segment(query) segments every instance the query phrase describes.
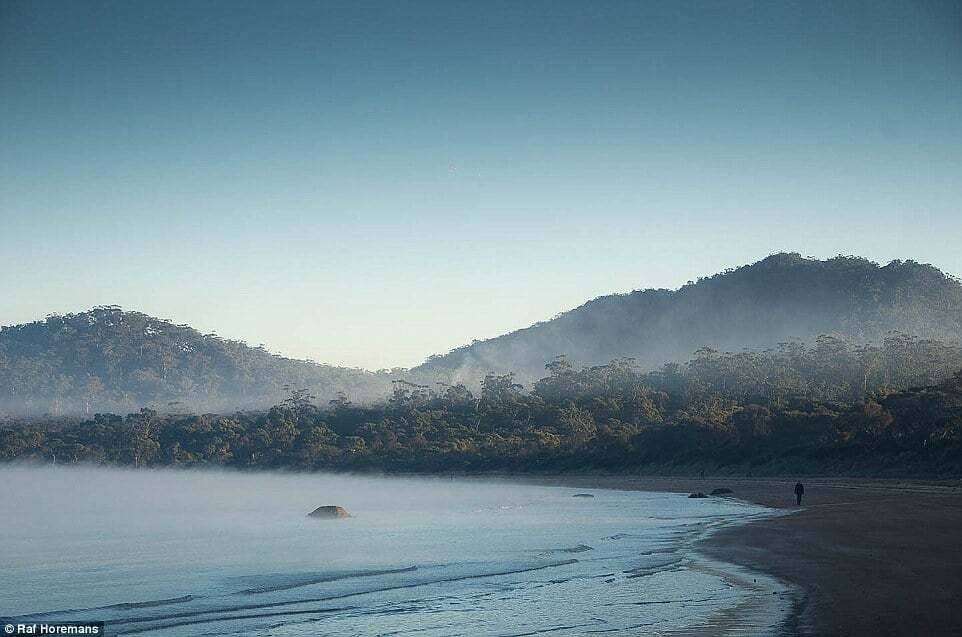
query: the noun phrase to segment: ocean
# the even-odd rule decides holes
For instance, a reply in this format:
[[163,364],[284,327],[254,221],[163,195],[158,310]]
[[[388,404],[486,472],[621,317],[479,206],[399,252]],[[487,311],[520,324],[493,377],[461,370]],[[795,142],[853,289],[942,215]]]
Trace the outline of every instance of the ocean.
[[[777,514],[772,510],[728,498],[690,499],[680,494],[553,487],[473,480],[180,470],[10,466],[0,467],[0,623],[104,621],[106,635],[199,636],[205,635],[272,636],[407,636],[654,635],[698,633],[775,634],[788,615],[792,594],[786,585],[764,575],[709,559],[697,552],[696,541],[719,527]],[[319,521],[306,515],[320,505],[343,505],[353,517]]]

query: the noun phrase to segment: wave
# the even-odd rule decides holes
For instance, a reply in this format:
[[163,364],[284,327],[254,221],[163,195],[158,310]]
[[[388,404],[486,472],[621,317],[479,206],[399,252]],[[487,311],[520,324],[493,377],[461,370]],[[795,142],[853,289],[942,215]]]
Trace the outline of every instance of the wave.
[[262,579],[274,577],[286,580],[284,583],[254,587],[238,591],[233,594],[240,594],[251,595],[283,591],[306,586],[343,580],[414,572],[418,566],[410,566],[401,568],[378,570],[350,571],[335,573],[311,573],[299,575],[262,576]]
[[548,555],[556,553],[579,553],[594,550],[591,546],[584,544],[580,544],[575,546],[549,549],[545,550],[540,553],[542,555]]
[[[504,637],[532,637],[536,635],[548,634],[565,630],[581,629],[596,625],[596,623],[583,623],[579,624],[562,625],[526,632],[507,635]],[[610,632],[608,631],[586,631],[589,632]],[[607,623],[602,620],[598,620],[602,623]]]
[[[134,634],[163,629],[184,625],[275,616],[328,613],[331,609],[290,610],[274,612],[264,612],[240,616],[235,613],[250,611],[265,611],[269,609],[311,603],[331,602],[364,595],[425,586],[532,572],[574,564],[580,561],[576,559],[569,559],[511,569],[503,569],[445,577],[429,578],[419,581],[401,583],[319,597],[284,600],[254,604],[233,605],[199,609],[177,613],[117,619],[105,622],[108,626],[119,627],[140,624],[159,623],[152,626],[123,628],[111,632],[118,635]],[[397,569],[392,572],[415,572],[416,566],[403,569]],[[218,615],[211,617],[201,617],[206,615]]]
[[171,622],[163,625],[137,628],[116,633],[118,635],[130,635],[191,625],[195,625],[223,621],[233,621],[249,619],[260,619],[272,617],[306,615],[310,614],[317,615],[323,615],[356,609],[356,607],[341,607],[343,608],[296,610],[263,613],[258,613],[243,615],[229,615],[221,617],[205,618]]
[[651,555],[647,555],[645,559],[640,560],[636,565],[631,568],[624,571],[629,578],[645,577],[674,568],[686,560],[683,556],[679,557],[657,558]]
[[136,602],[125,602],[95,607],[75,609],[65,609],[37,612],[9,618],[5,617],[0,619],[7,621],[23,620],[53,616],[113,610],[129,610],[151,608],[184,603],[202,599],[204,596],[185,595],[180,597]]

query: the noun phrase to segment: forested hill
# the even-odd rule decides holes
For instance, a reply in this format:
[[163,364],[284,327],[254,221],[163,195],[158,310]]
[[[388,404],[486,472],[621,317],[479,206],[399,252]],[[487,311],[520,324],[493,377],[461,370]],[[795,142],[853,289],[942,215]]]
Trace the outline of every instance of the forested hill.
[[[562,353],[575,368],[631,358],[641,370],[660,368],[664,362],[686,362],[701,348],[735,352],[765,349],[793,339],[813,344],[820,335],[835,335],[852,344],[880,344],[893,330],[917,338],[924,346],[929,338],[951,347],[962,342],[962,284],[931,266],[897,260],[883,267],[861,258],[841,257],[823,261],[802,258],[797,254],[777,254],[759,262],[703,279],[676,290],[648,290],[597,298],[550,321],[429,359],[424,365],[403,373],[378,373],[293,360],[160,319],[110,306],[0,329],[0,415],[124,413],[147,406],[162,412],[227,412],[268,407],[288,395],[285,386],[308,390],[322,404],[342,391],[347,399],[360,403],[383,399],[392,392],[391,381],[401,377],[433,386],[435,381],[462,382],[475,390],[488,372],[514,374],[525,385],[543,376],[546,363]],[[938,361],[926,361],[922,366],[943,368]]]
[[46,320],[1,328],[0,333],[0,414],[72,414],[114,411],[123,413],[148,405],[166,412],[179,410],[220,411],[267,407],[286,395],[285,385],[308,389],[321,400],[331,398],[340,391],[357,401],[381,398],[390,391],[390,375],[283,358],[258,347],[201,333],[189,327],[111,306],[76,314],[50,316]]
[[857,342],[879,342],[890,330],[956,344],[962,337],[962,285],[932,266],[909,261],[893,261],[884,267],[862,258],[842,256],[826,260],[806,259],[795,253],[780,253],[753,264],[701,279],[677,290],[651,289],[597,298],[554,319],[493,339],[478,342],[432,358],[413,372],[444,375],[456,381],[473,382],[488,372],[515,371],[522,382],[541,377],[546,360],[563,353],[575,366],[596,364],[631,356],[642,368],[655,368],[668,361],[687,361],[693,352],[705,346],[723,351],[773,347],[786,340],[797,339],[810,342],[821,334],[836,334]]

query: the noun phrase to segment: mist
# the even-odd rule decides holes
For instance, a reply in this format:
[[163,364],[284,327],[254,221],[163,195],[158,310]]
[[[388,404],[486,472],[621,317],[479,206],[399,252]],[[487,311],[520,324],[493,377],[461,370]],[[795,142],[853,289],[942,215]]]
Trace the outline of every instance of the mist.
[[[418,478],[381,478],[341,475],[43,467],[8,465],[0,467],[0,507],[14,523],[0,528],[0,557],[9,586],[0,591],[0,616],[15,621],[107,621],[109,634],[202,635],[210,632],[255,635],[269,628],[289,634],[376,634],[449,635],[453,633],[517,634],[539,629],[578,636],[586,626],[628,631],[639,619],[680,627],[707,620],[715,611],[758,597],[765,620],[779,622],[787,607],[770,593],[782,591],[774,581],[762,594],[729,586],[718,577],[686,568],[695,557],[692,544],[714,525],[771,515],[765,508],[725,499],[695,503],[681,495],[597,490],[591,498],[574,498],[570,488]],[[318,520],[306,516],[319,505],[341,505],[351,513],[350,519]],[[659,602],[639,613],[636,601],[641,594]],[[686,604],[697,591],[701,604]]]
[[340,397],[359,405],[383,401],[390,397],[392,380],[403,379],[426,385],[461,383],[476,391],[485,375],[514,373],[517,380],[527,385],[545,376],[545,363],[562,354],[577,368],[630,358],[641,371],[656,369],[669,362],[686,364],[701,347],[733,352],[773,348],[786,341],[813,342],[822,334],[838,335],[854,343],[877,345],[893,331],[952,344],[962,343],[962,288],[958,281],[932,267],[909,261],[880,266],[862,258],[844,257],[822,261],[791,254],[777,254],[759,262],[704,278],[674,291],[653,289],[600,297],[555,318],[512,333],[433,356],[417,368],[371,371],[285,358],[256,347],[110,305],[75,314],[52,315],[41,321],[0,329],[0,416],[92,416],[99,412],[126,414],[145,406],[162,413],[232,413],[239,410],[264,410],[286,399],[292,388],[307,389],[321,405]]
[[878,344],[893,331],[954,344],[962,343],[962,284],[931,266],[909,261],[894,261],[884,266],[856,257],[839,257],[827,260],[804,258],[795,253],[778,253],[758,262],[703,278],[674,291],[650,289],[600,297],[550,320],[497,338],[478,342],[432,358],[412,372],[419,375],[442,374],[457,382],[473,383],[487,372],[512,373],[523,383],[543,377],[545,362],[564,354],[575,367],[603,364],[630,357],[640,369],[656,369],[668,362],[685,363],[702,347],[734,352],[773,348],[786,341],[812,343],[821,335],[837,335],[861,343]]
[[[46,465],[30,463],[9,463],[0,465],[0,481],[4,486],[0,501],[5,510],[25,512],[17,519],[21,525],[47,528],[52,517],[70,518],[72,528],[82,521],[93,526],[117,528],[166,525],[199,524],[212,519],[215,528],[222,528],[225,522],[263,524],[283,519],[299,521],[320,504],[344,505],[356,518],[369,520],[384,515],[401,515],[416,511],[419,515],[450,514],[460,511],[517,504],[552,491],[548,488],[500,481],[460,480],[448,477],[384,477],[362,474],[299,473],[279,471],[235,471],[224,469],[130,469],[113,467]],[[247,517],[248,512],[258,512],[255,517]]]

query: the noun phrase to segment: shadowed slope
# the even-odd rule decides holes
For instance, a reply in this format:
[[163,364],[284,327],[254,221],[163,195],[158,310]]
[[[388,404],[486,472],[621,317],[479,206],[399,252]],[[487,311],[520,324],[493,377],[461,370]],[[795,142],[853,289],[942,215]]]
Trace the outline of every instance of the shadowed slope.
[[414,372],[447,374],[457,380],[472,381],[488,372],[516,372],[523,381],[540,377],[546,361],[559,354],[566,354],[575,366],[597,364],[624,357],[633,357],[641,367],[657,367],[667,361],[684,361],[703,345],[722,350],[771,347],[789,339],[811,340],[821,334],[840,334],[858,342],[878,341],[890,330],[957,343],[962,335],[962,285],[932,266],[909,261],[894,261],[884,266],[857,257],[839,257],[822,261],[784,253],[689,284],[677,290],[645,290],[600,297],[544,323],[454,350],[447,355],[432,357]]

